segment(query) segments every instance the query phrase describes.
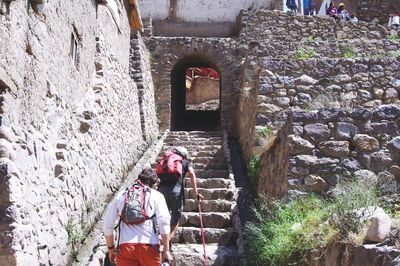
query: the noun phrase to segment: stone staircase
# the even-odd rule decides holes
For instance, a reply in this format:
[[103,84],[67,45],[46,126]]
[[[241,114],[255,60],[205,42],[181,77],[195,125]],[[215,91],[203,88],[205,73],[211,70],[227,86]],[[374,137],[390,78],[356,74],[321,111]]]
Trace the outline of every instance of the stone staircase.
[[[236,202],[237,194],[232,173],[229,163],[229,151],[228,146],[221,132],[183,131],[171,131],[164,140],[164,149],[170,146],[183,146],[187,148],[197,177],[198,190],[205,197],[202,206],[202,213],[206,245],[206,252],[208,259],[208,265],[241,265],[237,245],[240,234],[235,227],[239,228],[240,222],[237,211]],[[186,177],[184,181],[185,187],[185,204],[178,231],[173,241],[173,253],[177,266],[189,266],[204,265],[204,259],[198,205],[193,194],[190,178]],[[158,154],[160,159],[163,154]]]

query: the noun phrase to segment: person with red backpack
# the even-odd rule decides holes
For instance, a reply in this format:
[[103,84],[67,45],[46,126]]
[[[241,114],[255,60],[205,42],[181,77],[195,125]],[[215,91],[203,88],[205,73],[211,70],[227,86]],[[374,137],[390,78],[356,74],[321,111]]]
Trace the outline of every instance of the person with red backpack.
[[[155,266],[159,266],[161,262],[165,262],[172,263],[173,259],[170,253],[169,245],[170,239],[170,214],[164,196],[159,192],[153,188],[158,180],[157,174],[150,168],[145,168],[139,175],[133,186],[118,194],[115,198],[109,205],[105,214],[103,228],[108,248],[109,260],[113,263],[117,262],[118,266],[133,266],[138,265]],[[118,238],[117,243],[114,243],[114,235],[115,223],[118,218],[120,219],[118,225]],[[162,253],[160,257],[160,242],[157,230],[157,224],[161,235]]]
[[157,164],[156,171],[160,181],[158,190],[163,194],[166,200],[168,208],[171,213],[171,229],[170,240],[172,240],[176,233],[183,208],[184,198],[184,194],[183,181],[187,173],[189,173],[192,187],[198,201],[202,201],[204,197],[198,192],[197,187],[196,175],[191,163],[188,159],[188,150],[184,147],[178,146],[165,151],[162,160]]

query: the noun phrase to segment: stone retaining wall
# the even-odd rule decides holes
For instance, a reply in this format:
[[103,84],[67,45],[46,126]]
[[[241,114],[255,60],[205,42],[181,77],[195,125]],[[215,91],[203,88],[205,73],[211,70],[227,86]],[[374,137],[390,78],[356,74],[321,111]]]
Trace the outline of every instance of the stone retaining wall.
[[398,164],[400,157],[400,105],[392,104],[388,105],[382,105],[373,109],[357,108],[353,110],[335,109],[321,109],[317,111],[293,111],[293,128],[292,133],[289,137],[290,141],[290,152],[291,156],[288,176],[291,187],[308,191],[321,192],[326,190],[335,185],[338,179],[355,176],[371,178],[378,178],[393,184],[391,192],[396,192],[396,178],[400,178],[400,168]]
[[264,58],[260,60],[262,67],[259,79],[259,91],[257,113],[257,124],[267,125],[271,126],[280,116],[283,111],[290,107],[306,110],[313,110],[325,107],[340,107],[347,109],[358,107],[374,107],[384,103],[399,103],[400,85],[400,58],[352,59],[321,59],[284,61]]
[[[280,11],[270,11],[262,8],[261,10],[251,11],[242,10],[239,17],[240,27],[239,38],[249,41],[254,41],[256,40],[266,42],[270,41],[301,42],[309,40],[311,38],[321,41],[345,40],[361,38],[365,40],[376,39],[385,39],[390,35],[396,33],[395,29],[390,29],[384,25],[362,22],[356,24],[350,23],[339,23],[330,17],[312,16],[298,16],[288,15]],[[397,34],[400,30],[398,29]]]
[[155,140],[158,135],[158,127],[156,110],[155,106],[154,89],[153,79],[151,75],[150,54],[140,34],[132,34],[131,37],[130,65],[129,69],[130,73],[130,77],[134,80],[138,88],[141,125],[143,137],[148,143]]
[[[7,12],[0,12],[0,29],[1,43],[0,50],[0,87],[2,95],[0,137],[0,229],[0,265],[67,265],[76,249],[84,231],[90,229],[98,216],[102,213],[105,202],[119,186],[131,166],[141,155],[146,144],[142,136],[137,87],[129,75],[130,30],[127,13],[123,6],[119,6],[120,16],[118,22],[110,13],[108,8],[93,1],[72,1],[48,1],[38,15],[28,5],[29,1],[7,1]],[[77,52],[75,63],[72,57],[71,43]]]
[[243,65],[241,78],[239,88],[240,86],[239,105],[237,111],[237,116],[236,125],[238,133],[237,133],[242,153],[242,157],[247,165],[253,155],[253,151],[255,134],[255,126],[256,122],[255,120],[256,114],[258,90],[259,84],[258,85],[259,67],[255,63],[256,57],[248,57]]

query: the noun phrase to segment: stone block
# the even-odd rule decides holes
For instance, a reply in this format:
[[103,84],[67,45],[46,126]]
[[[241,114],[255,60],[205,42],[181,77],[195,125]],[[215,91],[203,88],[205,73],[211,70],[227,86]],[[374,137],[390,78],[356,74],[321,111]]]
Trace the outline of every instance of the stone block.
[[318,147],[321,151],[323,155],[330,157],[337,158],[341,158],[348,157],[350,152],[349,148],[350,144],[348,141],[326,141],[318,143]]
[[382,208],[377,208],[379,209],[376,209],[371,218],[371,223],[367,231],[366,235],[365,240],[369,242],[379,243],[383,241],[389,237],[390,236],[391,226],[392,222],[390,217],[386,214]]
[[329,139],[331,135],[331,132],[327,125],[319,123],[315,123],[317,124],[311,124],[304,126],[304,131],[306,136],[309,138],[316,144],[318,143]]
[[353,138],[351,142],[351,143],[356,149],[357,150],[363,152],[368,152],[375,151],[379,150],[379,144],[378,140],[373,137],[370,136],[365,134],[356,134]]

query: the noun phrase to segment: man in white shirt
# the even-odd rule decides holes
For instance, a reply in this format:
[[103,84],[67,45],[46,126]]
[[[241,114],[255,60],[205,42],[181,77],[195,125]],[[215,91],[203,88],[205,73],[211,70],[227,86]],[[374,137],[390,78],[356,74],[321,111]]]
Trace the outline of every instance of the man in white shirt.
[[[111,262],[117,262],[119,266],[133,266],[137,265],[154,266],[159,266],[161,262],[167,261],[171,263],[173,259],[169,251],[170,229],[170,214],[164,196],[159,192],[152,188],[156,183],[158,178],[155,172],[150,168],[145,168],[137,178],[147,187],[147,191],[145,201],[145,208],[149,217],[154,217],[153,219],[149,219],[139,224],[127,224],[121,220],[119,228],[119,237],[118,246],[116,247],[114,241],[114,229],[116,220],[120,217],[124,204],[126,191],[119,193],[109,205],[104,218],[104,232],[109,252],[109,258]],[[162,245],[163,247],[160,259],[159,238],[156,231],[157,223],[161,236]]]

